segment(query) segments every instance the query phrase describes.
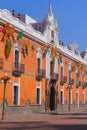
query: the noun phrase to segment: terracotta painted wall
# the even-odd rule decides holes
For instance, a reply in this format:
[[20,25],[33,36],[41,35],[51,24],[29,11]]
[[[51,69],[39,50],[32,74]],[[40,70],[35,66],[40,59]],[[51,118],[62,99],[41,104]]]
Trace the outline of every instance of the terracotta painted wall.
[[[58,67],[58,72],[59,76],[58,83],[58,98],[60,102],[60,91],[63,90],[64,90],[64,104],[67,103],[68,103],[69,99],[69,92],[67,88],[68,86],[68,78],[69,73],[68,66],[68,61],[72,63],[73,66],[73,61],[64,56],[63,55],[63,59],[64,65],[63,64],[64,70],[64,76],[66,76],[67,78],[67,82],[65,84],[61,85],[60,84],[60,79],[61,71],[60,70],[61,64],[59,61],[58,64],[59,62]],[[79,94],[79,103],[82,103],[82,92],[86,91],[85,92],[85,100],[87,103],[87,95],[86,97],[87,93],[86,95],[87,91],[86,87],[84,90],[82,87],[82,71],[80,72],[79,79],[77,80],[81,81],[81,87],[80,85],[77,89],[76,84],[76,68],[72,73],[72,77],[74,80],[74,85],[72,85],[72,103],[75,104],[76,102],[76,92],[80,93]],[[87,82],[87,75],[85,75],[84,78],[85,80],[83,81]]]
[[[41,100],[44,100],[45,102],[45,79],[42,79],[42,82],[38,81],[36,81],[36,71],[37,65],[36,52],[36,48],[32,48],[33,42],[33,41],[28,44],[28,56],[24,57],[22,53],[21,54],[21,63],[25,65],[25,73],[20,75],[22,76],[20,77],[16,77],[12,76],[12,70],[14,54],[14,48],[12,47],[10,55],[8,59],[7,60],[5,59],[4,50],[4,43],[0,43],[0,48],[3,48],[1,49],[0,50],[0,58],[3,58],[4,60],[4,69],[0,71],[0,77],[1,77],[5,74],[3,73],[7,73],[10,78],[12,82],[12,83],[7,84],[6,94],[6,98],[8,103],[8,105],[12,105],[13,95],[13,88],[14,84],[19,84],[19,79],[20,81],[20,105],[25,105],[28,99],[30,100],[31,104],[36,104],[36,88],[37,86],[41,86]],[[0,105],[1,105],[3,98],[3,84],[0,84]],[[42,57],[42,69],[46,70],[45,69],[46,59]]]
[[[14,83],[19,83],[19,78],[20,80],[20,105],[25,105],[28,99],[30,100],[31,104],[36,104],[36,87],[39,86],[41,87],[41,101],[45,101],[45,88],[46,90],[45,82],[45,78],[42,79],[42,81],[37,81],[36,78],[37,58],[36,60],[36,48],[32,48],[33,42],[33,41],[28,44],[28,56],[24,57],[23,56],[22,52],[21,55],[21,63],[25,65],[25,72],[23,75],[22,73],[20,78],[12,76],[12,70],[14,54],[14,48],[12,47],[10,56],[9,57],[7,60],[5,59],[4,50],[4,43],[0,42],[0,58],[3,58],[4,62],[4,69],[1,69],[0,72],[0,77],[1,77],[5,74],[3,73],[7,73],[10,78],[12,81],[12,83],[7,84],[6,93],[6,97],[8,104],[8,105],[12,105],[13,97],[13,87]],[[59,76],[58,83],[58,97],[60,101],[60,90],[63,89],[64,89],[64,103],[68,103],[69,98],[68,97],[68,89],[67,91],[68,84],[68,58],[64,57],[63,56],[64,64],[64,76],[66,76],[67,78],[67,82],[63,85],[64,86],[60,85],[60,65],[61,67],[59,60],[58,61],[58,72]],[[72,87],[72,103],[76,103],[76,90],[77,92],[76,83],[76,74],[75,70],[72,74],[72,78],[74,78],[74,85]],[[3,96],[3,91],[4,85],[0,83],[0,105],[2,104]],[[79,101],[82,102],[82,91],[85,91],[85,93],[87,93],[87,89],[85,89],[83,90],[82,87],[80,87],[78,88],[79,94]],[[43,58],[42,56],[42,69],[45,70],[46,70],[46,58]],[[85,75],[85,81],[87,81],[87,75]],[[81,73],[80,76],[79,80],[81,80],[82,82]],[[86,100],[87,103],[87,97],[85,94]],[[71,61],[72,63],[72,60]]]

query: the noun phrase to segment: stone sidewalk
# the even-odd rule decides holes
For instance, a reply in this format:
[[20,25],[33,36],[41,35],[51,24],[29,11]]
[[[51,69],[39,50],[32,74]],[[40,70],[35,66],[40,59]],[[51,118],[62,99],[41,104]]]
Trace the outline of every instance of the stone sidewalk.
[[[43,117],[44,115],[44,117],[48,115],[48,116],[51,115],[58,115],[59,118],[59,116],[65,114],[63,115],[68,115],[72,114],[73,115],[77,115],[75,114],[80,115],[82,113],[84,116],[87,112],[87,109],[83,109],[85,108],[81,109],[71,109],[69,113],[68,110],[66,111],[67,110],[63,111],[65,110],[61,111],[57,111],[43,112],[32,112],[34,113],[27,111],[23,111],[19,112],[18,110],[18,114],[16,110],[15,114],[13,111],[13,114],[11,110],[11,114],[9,111],[6,111],[5,116],[6,114],[6,119],[3,121],[0,122],[14,122],[27,121],[33,118],[39,117]],[[0,111],[0,121],[1,119],[2,111]]]
[[11,115],[7,116],[6,120],[5,121],[1,121],[0,124],[0,130],[39,130],[37,129],[44,130],[49,130],[47,129],[54,130],[77,130],[75,129],[82,130],[87,130],[87,110],[81,111],[82,110],[78,111],[80,110],[74,110],[76,111],[64,112],[53,112],[45,113],[47,112],[43,113],[32,113],[31,115],[27,114],[25,115],[21,114]]

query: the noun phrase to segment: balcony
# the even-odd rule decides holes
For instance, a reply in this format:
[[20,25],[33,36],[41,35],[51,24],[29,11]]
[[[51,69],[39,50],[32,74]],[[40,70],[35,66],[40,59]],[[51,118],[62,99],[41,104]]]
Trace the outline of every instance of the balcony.
[[67,77],[63,75],[61,75],[60,79],[61,77],[60,82],[61,86],[62,85],[67,82]]
[[51,81],[55,82],[58,81],[58,74],[53,72],[52,72],[51,71],[50,76]]
[[82,87],[84,90],[87,86],[87,82],[83,82],[82,85]]
[[76,86],[77,88],[81,86],[81,81],[76,80],[78,81],[76,81]]
[[26,72],[25,71],[25,65],[23,64],[18,63],[14,63],[13,66],[13,68],[12,75],[16,77],[20,77],[22,73]]
[[3,58],[0,58],[0,69],[3,69],[3,65],[4,61],[3,63]]
[[69,79],[69,85],[74,85],[74,79],[70,78]]
[[43,79],[41,78],[45,78],[45,70],[39,69],[38,68],[36,75],[36,80],[41,81]]

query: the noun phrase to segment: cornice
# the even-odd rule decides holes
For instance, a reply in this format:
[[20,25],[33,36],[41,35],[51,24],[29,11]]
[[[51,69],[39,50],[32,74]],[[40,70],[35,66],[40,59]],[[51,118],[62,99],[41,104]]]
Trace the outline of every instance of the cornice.
[[[1,10],[0,8],[0,22],[3,23],[8,22],[12,25],[14,26],[17,31],[21,31],[22,30],[26,36],[28,36],[36,41],[40,42],[44,42],[44,44],[48,46],[49,45],[50,45],[50,42],[49,44],[46,38],[45,35],[40,32],[35,30],[30,24],[26,24],[21,21],[17,18],[12,16],[12,14],[10,13],[11,12],[5,9]],[[80,55],[76,55],[73,51],[69,51],[66,47],[67,46],[63,47],[59,45],[57,47],[58,50],[62,51],[65,55],[66,56],[73,60],[80,61],[86,65],[87,65],[86,61],[87,62],[83,57],[82,59]],[[51,45],[52,47],[52,44]]]
[[21,21],[17,18],[12,16],[12,15],[9,11],[5,9],[6,10],[0,10],[0,22],[4,23],[7,22],[8,22],[12,25],[16,27],[14,28],[18,31],[22,30],[24,33],[26,35],[40,42],[44,42],[47,43],[47,41],[45,37],[44,38],[44,34],[40,33],[40,32],[35,30],[30,24],[26,24]]

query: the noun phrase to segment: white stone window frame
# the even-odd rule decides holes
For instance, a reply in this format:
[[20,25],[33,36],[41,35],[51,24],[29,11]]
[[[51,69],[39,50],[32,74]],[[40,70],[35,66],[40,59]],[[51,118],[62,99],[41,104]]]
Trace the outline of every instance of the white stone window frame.
[[[82,104],[85,104],[85,91],[83,91],[82,94]],[[84,99],[83,100],[83,98],[84,98]]]
[[[48,79],[50,79],[50,62],[52,61],[52,58],[50,56],[51,50],[48,50],[48,53],[46,55],[46,77]],[[48,69],[49,69],[49,71],[47,71]],[[48,68],[48,67],[49,67],[49,68]]]
[[[41,105],[41,86],[36,86],[36,103],[37,105]],[[40,99],[39,104],[37,104],[37,89],[40,89]]]
[[[62,92],[63,93],[62,98],[63,99],[61,104],[64,104],[64,89],[62,89],[61,88],[60,93]],[[61,96],[60,94],[60,98],[61,100]]]
[[18,107],[20,104],[20,84],[16,83],[13,83],[13,96],[12,100],[13,98],[12,103],[14,107],[14,86],[17,86],[18,88]]
[[20,63],[21,59],[21,54],[20,49],[21,49],[19,45],[16,43],[14,45],[14,52],[13,63],[15,62],[15,52],[16,50],[19,51],[19,59],[18,63]]
[[[40,69],[42,69],[42,51],[39,47],[37,50],[36,56],[37,60],[38,63],[38,59],[39,58],[41,63],[40,64]],[[37,62],[36,65],[38,65],[38,64]],[[38,68],[37,66],[35,67]]]

